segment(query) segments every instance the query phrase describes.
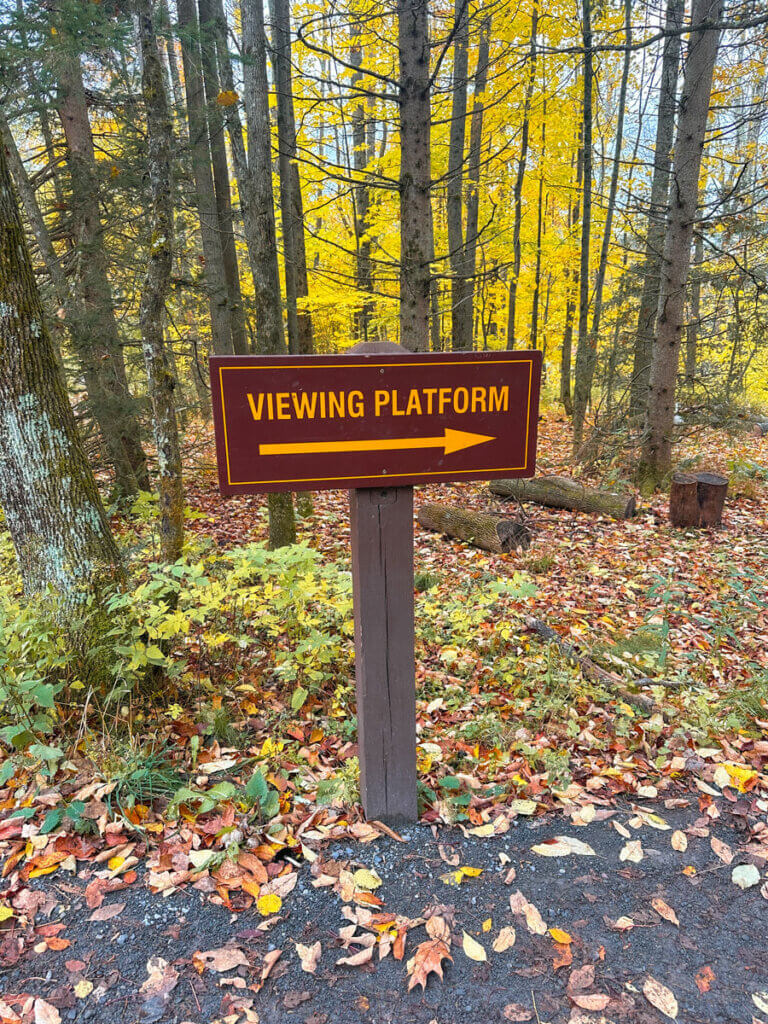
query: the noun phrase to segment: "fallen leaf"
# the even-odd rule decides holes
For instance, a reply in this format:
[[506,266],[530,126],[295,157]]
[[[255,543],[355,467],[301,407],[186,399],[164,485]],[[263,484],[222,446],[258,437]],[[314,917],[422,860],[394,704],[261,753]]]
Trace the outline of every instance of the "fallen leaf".
[[341,958],[336,961],[337,965],[359,966],[371,960],[374,952],[374,943],[346,957]]
[[35,1024],[61,1024],[61,1017],[57,1008],[51,1004],[42,999],[36,999],[34,1003]]
[[543,920],[537,908],[532,904],[527,901],[519,890],[509,896],[510,909],[514,913],[524,916],[529,930],[532,934],[544,935],[547,931],[547,926]]
[[724,864],[730,865],[734,857],[734,853],[730,846],[713,835],[710,839],[710,844],[713,851]]
[[487,961],[487,954],[485,948],[470,935],[465,931],[463,932],[462,947],[465,954],[469,959],[478,962],[483,962]]
[[602,993],[584,993],[571,996],[572,1001],[582,1009],[598,1011],[604,1010],[610,1002],[610,996]]
[[74,994],[79,999],[85,999],[90,995],[94,988],[93,983],[85,979],[81,979],[74,987]]
[[92,913],[89,919],[92,922],[104,922],[112,919],[121,914],[125,908],[125,903],[102,905]]
[[511,1003],[506,1005],[503,1011],[503,1018],[508,1021],[515,1022],[526,1022],[533,1019],[533,1012],[518,1003]]
[[532,847],[532,851],[540,855],[552,857],[565,856],[572,854],[583,856],[595,856],[595,850],[586,843],[576,838],[565,836],[558,836],[545,841]]
[[664,900],[658,897],[654,897],[651,902],[654,909],[661,917],[679,927],[679,921],[675,912]]
[[743,890],[759,884],[761,879],[760,872],[754,864],[743,864],[734,868],[732,872],[732,881]]
[[572,942],[572,937],[569,933],[557,928],[550,928],[549,933],[555,942],[562,944],[568,944]]
[[301,963],[302,970],[308,973],[314,974],[316,970],[322,951],[320,941],[316,941],[315,943],[309,946],[296,942],[296,951]]
[[593,964],[586,964],[570,973],[567,987],[569,995],[573,992],[579,992],[591,987],[594,983],[595,975],[595,969]]
[[516,933],[514,927],[510,926],[505,926],[500,930],[499,934],[493,943],[492,947],[495,952],[500,953],[504,952],[514,946],[516,939]]
[[698,988],[702,994],[708,992],[710,989],[712,981],[715,979],[715,975],[712,969],[708,964],[695,974],[695,981]]
[[259,897],[256,904],[259,914],[265,917],[279,912],[282,906],[282,901],[280,896],[270,893]]
[[753,1002],[761,1012],[768,1014],[768,991],[764,991],[751,994]]
[[429,974],[435,972],[442,980],[443,974],[442,959],[453,960],[448,945],[441,940],[430,940],[421,943],[417,948],[413,958],[408,962],[407,969],[410,978],[408,986],[409,991],[417,984],[421,984],[425,990]]
[[570,944],[566,944],[554,943],[555,955],[553,959],[553,970],[556,971],[564,967],[568,967],[572,964],[573,956]]
[[149,976],[140,987],[140,993],[149,998],[166,998],[178,983],[179,974],[166,960],[159,956],[153,956],[147,962],[146,968]]
[[450,944],[451,938],[451,931],[450,926],[446,920],[440,915],[434,915],[427,919],[425,926],[427,933],[431,939],[438,939]]
[[206,968],[217,973],[223,973],[240,966],[249,966],[249,962],[245,954],[241,949],[234,947],[223,947],[203,952],[197,952],[193,954],[193,962],[200,965],[199,969]]
[[361,868],[354,872],[353,877],[355,885],[359,888],[367,890],[374,890],[381,886],[382,880],[376,872],[365,868]]
[[620,852],[619,858],[621,862],[628,861],[632,863],[638,863],[643,860],[644,856],[642,845],[640,840],[631,840],[626,843]]
[[670,842],[674,850],[678,852],[686,852],[688,845],[688,839],[684,832],[677,830],[672,833]]
[[289,1010],[296,1009],[298,1006],[312,998],[312,993],[308,991],[287,991],[283,998],[283,1007]]
[[678,1004],[675,996],[671,990],[649,975],[643,986],[643,993],[648,1002],[667,1017],[673,1020],[678,1017]]

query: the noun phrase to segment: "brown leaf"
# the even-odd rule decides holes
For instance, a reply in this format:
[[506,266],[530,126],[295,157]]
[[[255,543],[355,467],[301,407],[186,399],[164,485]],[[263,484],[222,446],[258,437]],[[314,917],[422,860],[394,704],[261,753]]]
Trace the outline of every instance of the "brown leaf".
[[126,905],[125,903],[119,903],[100,907],[91,914],[89,920],[93,922],[104,922],[116,917],[122,913]]
[[347,957],[343,957],[337,960],[336,965],[359,966],[370,961],[373,957],[374,945],[363,947],[363,948],[357,952]]
[[296,1009],[298,1006],[312,998],[312,993],[309,991],[287,991],[283,998],[283,1004],[285,1008],[289,1010]]
[[503,1019],[514,1022],[525,1022],[533,1019],[533,1012],[529,1010],[521,1004],[517,1003],[511,1003],[506,1005],[503,1011]]
[[678,927],[679,927],[679,921],[675,912],[664,900],[658,897],[652,898],[652,905],[655,911],[663,918]]
[[730,846],[713,835],[710,839],[710,844],[713,851],[720,860],[725,864],[730,865],[734,857],[734,853]]
[[609,995],[601,993],[593,993],[589,994],[577,994],[571,996],[572,1001],[582,1009],[600,1011],[606,1008],[611,1000]]
[[140,986],[140,993],[148,998],[160,998],[165,999],[176,986],[178,982],[179,975],[175,968],[169,965],[167,961],[158,956],[153,956],[148,960],[147,965],[148,979]]
[[57,1008],[51,1004],[42,999],[36,999],[34,1003],[34,1024],[61,1024],[61,1017]]
[[242,949],[234,947],[223,947],[203,952],[197,952],[193,954],[193,963],[200,973],[206,968],[218,973],[226,972],[240,966],[249,966],[249,962]]
[[593,964],[586,964],[570,973],[567,989],[570,996],[574,992],[579,992],[589,988],[594,984],[595,974],[595,969]]
[[443,976],[442,960],[446,958],[452,960],[449,948],[441,939],[433,939],[421,943],[416,950],[414,956],[408,964],[408,972],[410,976],[408,987],[409,992],[417,984],[421,984],[423,989],[426,989],[427,980],[430,973],[435,972],[442,980]]
[[675,996],[671,990],[649,975],[643,986],[643,994],[649,1003],[666,1016],[673,1020],[677,1018],[678,1014],[678,1004]]
[[296,952],[300,959],[302,969],[304,972],[314,974],[316,970],[322,951],[320,942],[316,941],[315,943],[309,946],[296,942]]
[[708,992],[710,989],[712,981],[715,979],[715,975],[712,969],[709,965],[705,965],[695,976],[695,981],[697,986],[702,994]]

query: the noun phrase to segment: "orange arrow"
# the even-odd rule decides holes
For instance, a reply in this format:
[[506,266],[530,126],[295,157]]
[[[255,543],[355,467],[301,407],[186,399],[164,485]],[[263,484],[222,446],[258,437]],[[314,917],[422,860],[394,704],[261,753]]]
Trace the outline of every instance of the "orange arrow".
[[259,455],[322,454],[400,450],[430,448],[443,448],[445,454],[455,453],[464,449],[495,440],[495,437],[446,428],[442,437],[379,439],[356,441],[338,441],[259,444]]

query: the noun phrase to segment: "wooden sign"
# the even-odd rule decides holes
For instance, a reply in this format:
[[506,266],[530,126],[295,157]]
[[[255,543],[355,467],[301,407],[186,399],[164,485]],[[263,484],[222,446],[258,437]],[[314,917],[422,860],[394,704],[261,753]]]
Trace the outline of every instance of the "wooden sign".
[[223,493],[413,485],[421,483],[534,475],[541,352],[448,353],[442,354],[365,354],[358,352],[332,356],[212,357],[210,362],[220,487]]
[[412,354],[391,343],[360,344],[343,356],[211,357],[210,367],[220,488],[224,494],[349,487],[355,632],[355,654],[361,799],[367,818],[397,823],[417,820],[416,733],[414,649],[413,484],[534,475],[541,366],[540,352]]

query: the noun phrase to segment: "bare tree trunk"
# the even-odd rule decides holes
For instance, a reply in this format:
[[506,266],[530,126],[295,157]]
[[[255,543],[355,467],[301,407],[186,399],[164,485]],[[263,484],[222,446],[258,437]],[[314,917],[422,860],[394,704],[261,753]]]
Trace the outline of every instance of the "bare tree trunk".
[[593,60],[591,14],[591,0],[582,0],[582,33],[584,49],[583,78],[583,134],[581,249],[579,276],[579,314],[576,361],[574,379],[573,416],[574,423],[573,446],[575,452],[581,445],[581,436],[590,390],[586,372],[589,358],[587,354],[590,298],[589,294],[592,191],[593,83]]
[[595,286],[592,327],[585,347],[579,345],[576,362],[577,392],[574,404],[573,429],[574,455],[581,447],[587,403],[590,397],[597,359],[599,336],[603,302],[603,293],[607,269],[620,168],[631,50],[631,0],[625,0],[625,51],[618,103],[617,122],[613,163],[603,236]]
[[218,354],[234,354],[229,302],[213,175],[201,64],[197,15],[194,0],[177,0],[186,96],[191,160],[205,266],[205,284],[210,308],[212,350]]
[[171,18],[167,0],[159,0],[158,9],[158,26],[162,36],[171,85],[174,105],[182,137],[186,138],[185,125],[184,99],[175,41],[172,26]]
[[431,119],[428,14],[428,0],[397,0],[399,61],[400,151],[401,160],[399,181],[401,238],[400,281],[400,333],[402,346],[412,351],[427,351],[429,347],[431,262],[434,253],[433,226],[430,195],[431,187],[431,146],[430,141]]
[[[575,297],[579,289],[579,267],[573,271],[573,279],[570,280],[571,270],[567,265],[564,270],[567,291],[566,298],[565,323],[561,351],[560,400],[567,415],[572,415],[571,378],[573,323],[575,308]],[[580,125],[577,133],[578,145],[576,160],[576,192],[574,202],[569,204],[568,218],[569,238],[575,226],[579,224],[580,216],[580,200],[583,163],[582,127]]]
[[72,410],[47,328],[8,168],[4,146],[0,145],[0,410],[0,502],[15,550],[25,591],[29,596],[52,587],[66,608],[73,608],[99,592],[101,585],[122,576],[122,566],[94,478],[78,435]]
[[157,449],[161,555],[166,562],[174,562],[181,556],[183,543],[184,497],[181,456],[174,393],[175,383],[164,338],[165,304],[170,284],[173,254],[174,220],[172,185],[172,154],[173,122],[165,87],[165,77],[160,57],[152,14],[152,0],[135,0],[142,65],[142,89],[146,111],[148,154],[147,168],[151,193],[150,241],[148,262],[140,302],[139,316],[149,395],[152,406],[154,435]]
[[95,154],[79,60],[75,53],[65,51],[60,66],[58,109],[66,140],[71,189],[71,209],[79,259],[80,302],[69,307],[68,314],[80,318],[72,330],[72,339],[83,344],[78,356],[83,366],[91,411],[100,429],[110,461],[114,467],[116,492],[127,495],[150,487],[146,459],[140,443],[141,432],[134,401],[129,391],[122,346],[116,321],[99,205],[99,183],[95,163]]
[[[271,135],[266,58],[266,38],[264,28],[263,0],[243,0],[242,9],[245,106],[247,119],[250,201],[253,231],[250,241],[257,312],[257,340],[260,351],[275,354],[285,352],[272,186]],[[293,502],[291,493],[274,493],[268,495],[270,547],[275,548],[294,543],[296,536]]]
[[536,72],[537,50],[538,3],[534,3],[532,15],[528,73],[528,79],[524,102],[520,155],[518,161],[516,178],[513,190],[514,211],[513,234],[513,263],[510,280],[507,323],[507,349],[513,349],[515,345],[516,305],[517,291],[521,262],[522,193],[528,150],[530,110]]
[[242,7],[243,25],[244,97],[247,120],[249,175],[249,216],[252,222],[248,234],[257,310],[257,342],[260,352],[276,353],[285,352],[272,182],[271,130],[269,112],[266,53],[262,0],[244,0]]
[[701,313],[701,302],[702,268],[704,256],[703,245],[703,234],[701,229],[695,238],[694,261],[694,268],[691,275],[690,298],[690,316],[686,331],[685,366],[686,385],[691,388],[695,386],[697,355],[697,345]]
[[313,336],[311,316],[308,310],[299,308],[299,300],[308,298],[308,280],[304,228],[303,202],[297,154],[297,145],[292,83],[290,9],[290,0],[270,0],[270,13],[273,31],[272,55],[276,88],[277,105],[281,208],[283,229],[288,321],[289,351],[309,355],[313,350]]
[[476,284],[475,280],[479,229],[479,188],[484,115],[484,95],[487,83],[490,42],[491,17],[487,16],[481,23],[476,66],[473,87],[473,95],[467,175],[468,181],[468,193],[466,203],[465,256],[466,296],[469,323],[473,345],[474,341],[474,300]]
[[654,345],[646,422],[646,432],[639,471],[641,482],[646,488],[658,485],[671,467],[677,372],[684,317],[685,290],[689,273],[693,227],[697,208],[699,178],[715,67],[721,31],[707,26],[720,20],[722,15],[721,0],[693,0],[691,31],[675,146],[671,188],[673,200],[670,204],[663,255],[656,339]]
[[653,342],[655,332],[669,190],[672,145],[677,107],[677,87],[680,61],[681,35],[685,11],[685,0],[668,0],[665,27],[669,33],[664,40],[654,152],[654,166],[652,179],[643,270],[643,284],[634,349],[630,404],[630,414],[639,416],[645,407],[650,377]]
[[217,215],[230,313],[230,325],[234,354],[245,354],[249,350],[234,233],[230,180],[224,132],[224,119],[219,99],[221,91],[217,61],[216,37],[218,33],[214,0],[198,0],[200,40],[204,89],[206,103]]
[[467,292],[467,283],[465,273],[465,240],[463,226],[463,176],[467,107],[469,26],[468,0],[455,0],[454,27],[454,59],[452,93],[452,106],[449,137],[446,216],[451,280],[451,305],[452,349],[457,350],[472,350],[472,304]]
[[538,329],[541,283],[542,245],[546,207],[544,196],[544,165],[546,157],[546,98],[543,104],[543,116],[541,134],[541,147],[539,169],[538,202],[537,213],[537,239],[534,287],[532,302],[530,337],[530,348],[536,349],[538,345]]
[[[354,190],[356,256],[356,288],[363,293],[370,293],[373,288],[370,228],[371,197],[367,173],[367,168],[373,156],[372,150],[375,137],[375,122],[370,116],[366,118],[366,105],[359,95],[353,111],[352,123],[353,163],[356,179]],[[355,69],[352,75],[352,88],[361,88],[363,78],[361,71],[363,56],[361,41],[361,25],[357,21],[352,24],[350,31],[350,62]],[[361,341],[368,341],[372,301],[367,297],[355,315],[356,336]]]

